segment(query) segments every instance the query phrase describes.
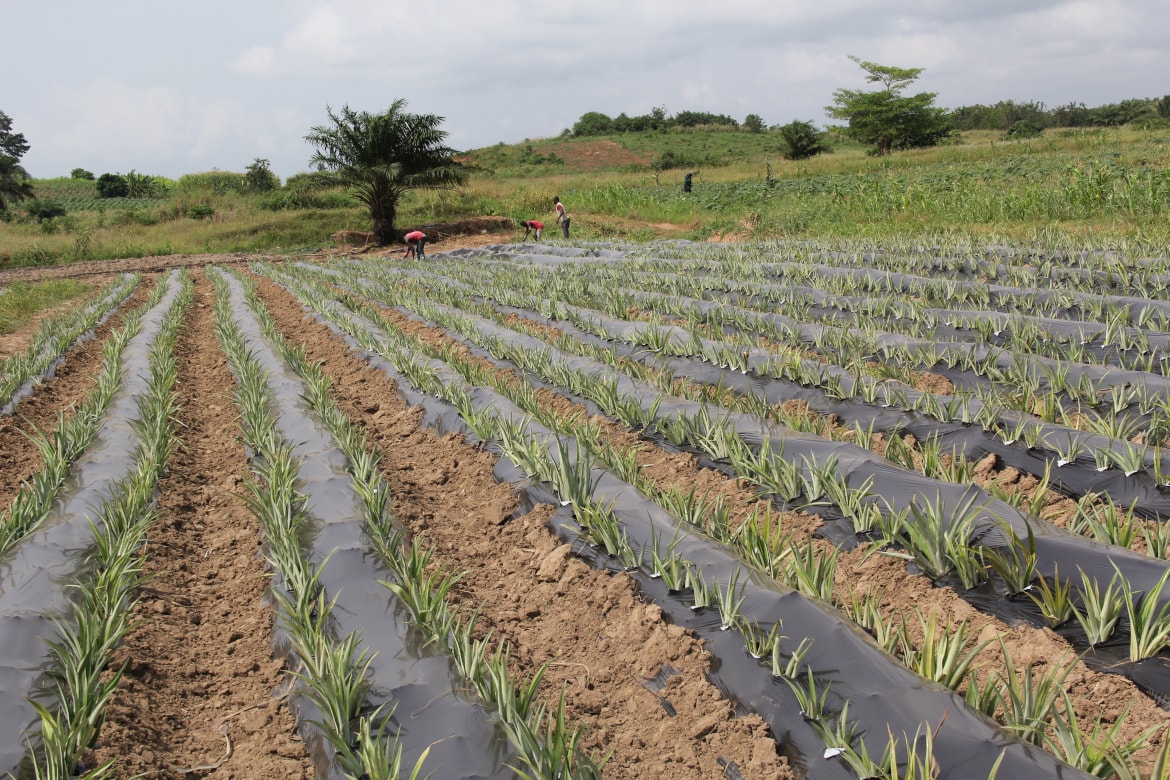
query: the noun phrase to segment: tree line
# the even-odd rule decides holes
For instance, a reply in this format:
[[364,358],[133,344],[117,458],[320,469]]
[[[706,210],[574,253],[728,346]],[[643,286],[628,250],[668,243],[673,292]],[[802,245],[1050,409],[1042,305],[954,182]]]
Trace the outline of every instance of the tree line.
[[954,109],[948,113],[957,130],[994,130],[1011,131],[1019,128],[1041,130],[1053,128],[1114,127],[1130,124],[1170,122],[1170,94],[1159,98],[1134,98],[1095,107],[1086,107],[1084,103],[1072,102],[1048,110],[1043,102],[1029,101],[1017,102],[1010,100],[1000,101],[992,105],[975,104]]
[[[865,73],[866,82],[881,85],[873,91],[838,89],[833,93],[834,103],[825,107],[828,117],[846,122],[845,126],[834,128],[847,137],[873,146],[874,154],[886,154],[893,150],[932,146],[962,130],[1000,130],[1012,137],[1034,136],[1049,128],[1112,127],[1130,124],[1170,124],[1170,94],[1159,98],[1136,98],[1092,108],[1074,102],[1049,110],[1041,102],[1004,100],[992,105],[976,104],[949,110],[935,105],[936,93],[904,94],[904,90],[918,78],[922,68],[900,68],[861,60],[853,55],[849,56]],[[763,132],[766,124],[758,114],[749,114],[741,124],[727,115],[685,110],[669,117],[664,107],[655,107],[649,114],[631,117],[622,112],[615,119],[596,111],[587,112],[561,136],[582,137],[656,131],[699,126],[742,128],[751,132]],[[824,132],[808,121],[797,120],[770,128],[781,134],[789,157],[804,157],[827,150]]]
[[[1009,131],[1023,123],[1041,130],[1055,128],[1112,127],[1146,122],[1155,123],[1170,119],[1170,94],[1159,98],[1134,98],[1090,108],[1082,102],[1073,102],[1050,109],[1042,102],[1003,100],[991,105],[973,104],[942,111],[956,131],[991,130]],[[727,115],[696,111],[682,111],[667,117],[664,108],[655,108],[649,114],[630,117],[623,112],[612,118],[602,112],[592,111],[584,113],[562,136],[582,137],[655,131],[702,126],[741,128],[750,132],[762,132],[767,129],[778,130],[781,125],[766,126],[759,114],[749,114],[742,123]]]
[[[605,135],[633,132],[645,132],[702,126],[739,128],[741,123],[728,115],[697,111],[681,111],[668,116],[665,107],[658,106],[652,109],[650,113],[633,117],[627,116],[624,112],[613,118],[603,113],[593,111],[584,113],[570,130],[566,129],[561,135],[581,137]],[[742,126],[750,131],[759,132],[763,130],[763,120],[757,115],[749,113]]]

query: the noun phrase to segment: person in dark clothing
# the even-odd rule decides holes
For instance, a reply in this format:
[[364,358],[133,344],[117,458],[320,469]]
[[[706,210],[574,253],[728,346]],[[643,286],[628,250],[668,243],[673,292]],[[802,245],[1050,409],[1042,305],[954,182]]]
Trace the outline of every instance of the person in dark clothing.
[[568,240],[569,234],[571,217],[560,200],[558,196],[554,196],[554,203],[557,216],[557,220],[562,229],[564,238]]
[[684,178],[684,183],[683,187],[685,193],[690,193],[692,190],[692,182],[693,172],[687,172]]

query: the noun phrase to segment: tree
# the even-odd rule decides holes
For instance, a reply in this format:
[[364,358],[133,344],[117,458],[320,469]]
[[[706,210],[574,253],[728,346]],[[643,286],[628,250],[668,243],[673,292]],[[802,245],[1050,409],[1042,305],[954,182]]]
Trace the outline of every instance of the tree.
[[572,130],[574,136],[582,137],[608,134],[613,132],[613,120],[606,114],[599,112],[585,112],[573,126]]
[[830,150],[824,132],[820,131],[810,122],[796,120],[780,128],[784,149],[783,155],[786,159],[795,160],[805,159]]
[[438,128],[444,118],[431,114],[413,114],[405,112],[406,100],[397,98],[384,113],[355,112],[345,105],[337,115],[327,108],[330,124],[313,127],[305,139],[317,149],[309,163],[318,167],[318,176],[348,186],[369,211],[378,245],[385,245],[395,241],[394,226],[398,201],[405,192],[415,189],[435,189],[465,184],[471,168],[453,159],[456,151],[443,144],[448,134]]
[[744,119],[743,126],[747,131],[754,134],[763,132],[765,125],[763,119],[758,114],[750,113]]
[[891,150],[934,146],[953,132],[953,127],[945,110],[932,105],[937,94],[925,92],[909,97],[902,96],[902,91],[919,77],[922,68],[900,68],[863,61],[850,54],[851,59],[867,72],[866,81],[882,83],[883,89],[873,92],[839,89],[834,92],[834,105],[825,108],[831,118],[848,121],[845,135],[863,143],[873,144],[878,155],[888,154]]
[[93,173],[85,169],[79,167],[73,169],[71,172],[71,179],[76,180],[87,180],[92,181],[96,179]]
[[12,120],[5,112],[0,111],[0,155],[11,157],[18,161],[30,148],[23,134],[11,132]]
[[30,147],[23,134],[11,132],[12,121],[4,112],[0,111],[0,212],[6,212],[10,204],[14,204],[26,199],[33,198],[35,194],[27,173],[19,163],[20,159]]
[[269,159],[255,158],[254,162],[246,167],[245,178],[248,188],[254,191],[261,192],[270,191],[279,187],[280,183],[278,177],[271,171]]
[[120,175],[112,173],[104,173],[97,178],[96,185],[97,194],[101,198],[107,198],[126,197],[129,191],[129,187],[125,178]]

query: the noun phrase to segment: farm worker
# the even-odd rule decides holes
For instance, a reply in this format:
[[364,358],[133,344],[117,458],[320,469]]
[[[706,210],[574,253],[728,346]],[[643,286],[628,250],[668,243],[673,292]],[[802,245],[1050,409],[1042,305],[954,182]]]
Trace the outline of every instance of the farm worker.
[[693,172],[687,172],[684,178],[684,192],[689,194],[692,190],[692,182]]
[[571,217],[560,200],[558,196],[554,196],[554,202],[557,215],[557,221],[561,226],[565,240],[569,238],[569,233]]
[[407,245],[407,249],[405,250],[404,257],[413,257],[416,259],[425,259],[425,253],[424,246],[428,237],[422,231],[414,230],[404,235],[404,240]]
[[535,236],[535,241],[539,241],[544,227],[544,223],[537,220],[527,220],[522,223],[525,228],[525,234],[522,242],[526,242],[530,232],[534,232]]

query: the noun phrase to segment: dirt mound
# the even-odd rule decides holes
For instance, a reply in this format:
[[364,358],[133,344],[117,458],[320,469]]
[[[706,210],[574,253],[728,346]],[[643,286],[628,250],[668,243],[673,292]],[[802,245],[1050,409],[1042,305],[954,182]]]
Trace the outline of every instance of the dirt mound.
[[652,162],[651,158],[638,154],[611,140],[599,139],[600,140],[577,141],[561,144],[542,146],[534,145],[534,151],[544,154],[555,153],[563,159],[566,167],[586,171],[630,165],[648,165]]

